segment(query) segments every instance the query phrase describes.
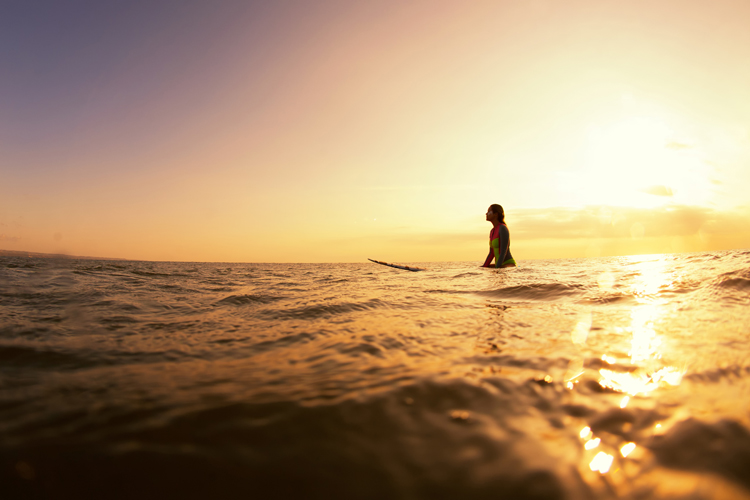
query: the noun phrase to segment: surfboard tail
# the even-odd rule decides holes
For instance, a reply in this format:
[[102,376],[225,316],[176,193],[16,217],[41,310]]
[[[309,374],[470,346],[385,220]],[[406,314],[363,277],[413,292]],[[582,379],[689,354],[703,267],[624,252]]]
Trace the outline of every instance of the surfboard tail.
[[421,271],[425,271],[427,269],[415,267],[395,264],[379,261],[374,259],[368,258],[369,261],[382,265],[399,269],[415,272]]

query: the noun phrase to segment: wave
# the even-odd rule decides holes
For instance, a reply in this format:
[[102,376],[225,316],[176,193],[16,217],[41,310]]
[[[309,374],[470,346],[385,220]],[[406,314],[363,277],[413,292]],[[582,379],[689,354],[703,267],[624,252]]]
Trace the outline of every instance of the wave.
[[282,300],[284,297],[266,295],[243,294],[241,295],[232,295],[224,298],[216,302],[216,305],[234,305],[239,306],[251,304],[266,304]]
[[277,348],[296,344],[309,342],[317,337],[317,334],[311,333],[302,333],[298,334],[285,335],[276,339],[259,342],[253,345],[252,348],[253,352],[264,352],[275,349]]
[[750,291],[750,269],[744,269],[725,273],[718,276],[718,278],[714,281],[713,285],[717,288],[745,291]]
[[447,294],[451,295],[451,294],[455,295],[470,294],[475,292],[462,290],[448,289],[425,289],[423,293],[438,294]]
[[[601,449],[610,450],[632,440],[653,452],[659,462],[643,466],[650,470],[661,465],[677,469],[713,472],[748,486],[747,470],[750,435],[741,424],[728,420],[710,423],[689,419],[679,423],[660,436],[646,437],[663,415],[650,409],[608,409],[562,402],[554,385],[531,380],[518,383],[492,376],[476,383],[463,379],[420,379],[383,391],[367,392],[356,398],[309,402],[285,399],[228,401],[211,399],[179,410],[162,401],[139,408],[107,407],[98,413],[70,410],[55,415],[55,422],[84,422],[80,425],[49,425],[51,418],[34,422],[55,430],[20,457],[7,453],[0,458],[3,471],[15,471],[21,458],[29,464],[24,469],[52,470],[56,474],[39,474],[34,482],[13,480],[5,486],[13,498],[22,498],[32,485],[42,488],[56,487],[56,493],[68,498],[83,490],[98,498],[131,498],[153,484],[179,498],[236,498],[240,497],[311,498],[507,498],[530,499],[596,498],[601,480],[591,479],[564,457],[580,457],[585,453],[578,432],[584,424],[602,437]],[[639,483],[641,496],[617,495],[624,498],[659,497]],[[561,421],[572,418],[579,425],[568,429]],[[107,481],[89,481],[91,477],[106,477]],[[21,430],[30,435],[36,429],[27,427]],[[638,472],[638,461],[628,465]]]
[[703,422],[694,418],[690,418],[676,424],[665,436],[655,436],[647,445],[661,463],[666,466],[676,469],[711,472],[726,476],[750,489],[750,477],[747,473],[750,468],[750,432],[741,424],[733,420],[723,419],[713,423]]
[[[337,278],[331,276],[312,280],[317,283],[345,283],[350,281],[349,279],[345,278]],[[291,284],[295,284],[297,283],[293,283]]]
[[720,281],[716,286],[720,288],[726,288],[745,291],[745,290],[750,291],[750,279],[746,278],[738,277],[736,278],[727,278]]
[[709,294],[724,301],[732,303],[746,303],[750,302],[750,269],[742,269],[720,274],[706,285],[706,289]]
[[279,310],[265,311],[259,315],[271,319],[312,319],[345,314],[353,312],[357,312],[366,311],[389,307],[386,302],[376,299],[372,299],[364,302],[350,302],[334,304],[321,304],[309,306]]
[[585,298],[582,302],[594,304],[620,304],[632,302],[636,302],[636,298],[631,294],[604,293],[598,296],[591,298]]
[[452,276],[452,279],[463,278],[469,277],[472,276],[478,276],[483,274],[484,273],[473,271],[469,271],[471,272],[465,272]]
[[719,367],[698,372],[690,373],[684,376],[685,380],[690,380],[694,382],[709,383],[715,383],[725,381],[734,382],[746,377],[750,376],[750,366],[729,365],[731,366]]
[[137,269],[134,269],[129,272],[138,276],[149,277],[164,277],[168,278],[179,277],[189,277],[189,275],[181,273],[162,273],[150,271],[141,270]]
[[46,369],[58,369],[62,368],[73,369],[89,368],[100,364],[88,356],[84,356],[60,351],[40,349],[18,345],[0,345],[0,365],[4,368],[21,368],[26,369],[33,368],[45,370]]
[[581,285],[570,285],[559,283],[542,283],[536,284],[511,286],[498,289],[475,292],[478,295],[493,298],[542,301],[549,301],[580,296],[586,293],[586,288]]

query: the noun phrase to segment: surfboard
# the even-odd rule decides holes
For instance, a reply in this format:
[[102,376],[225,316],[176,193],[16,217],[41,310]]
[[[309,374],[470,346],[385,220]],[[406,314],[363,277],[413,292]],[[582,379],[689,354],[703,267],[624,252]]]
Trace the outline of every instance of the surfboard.
[[389,263],[384,262],[368,258],[369,261],[382,265],[414,272],[420,271],[424,271],[427,269],[421,268],[408,266]]

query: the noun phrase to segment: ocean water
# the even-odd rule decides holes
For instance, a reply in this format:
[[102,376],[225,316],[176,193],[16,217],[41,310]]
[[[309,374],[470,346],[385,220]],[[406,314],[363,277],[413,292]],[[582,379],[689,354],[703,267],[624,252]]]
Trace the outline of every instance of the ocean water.
[[517,269],[478,269],[478,263],[404,263],[429,268],[416,274],[373,264],[257,264],[173,263],[0,257],[0,498],[32,498],[220,498],[437,499],[750,498],[750,251],[739,251],[588,259],[521,261]]

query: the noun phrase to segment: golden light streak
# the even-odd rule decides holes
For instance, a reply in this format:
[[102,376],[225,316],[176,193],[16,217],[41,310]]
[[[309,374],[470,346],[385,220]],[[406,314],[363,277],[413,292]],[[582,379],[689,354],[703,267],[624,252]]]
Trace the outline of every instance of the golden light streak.
[[629,396],[624,396],[620,403],[620,408],[624,408],[628,405],[630,398]]
[[615,280],[614,273],[606,271],[599,275],[597,282],[600,289],[605,291],[610,290],[613,288]]
[[574,381],[584,373],[584,361],[582,357],[577,357],[571,359],[568,364],[568,368],[564,376],[564,380],[570,382]]
[[579,434],[582,439],[585,439],[590,436],[592,432],[591,431],[590,427],[586,426],[587,427],[582,428]]
[[580,345],[585,344],[592,324],[592,316],[590,311],[586,312],[588,313],[583,314],[579,320],[571,333],[571,339],[574,344]]

